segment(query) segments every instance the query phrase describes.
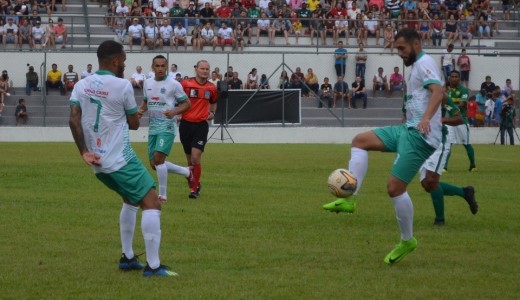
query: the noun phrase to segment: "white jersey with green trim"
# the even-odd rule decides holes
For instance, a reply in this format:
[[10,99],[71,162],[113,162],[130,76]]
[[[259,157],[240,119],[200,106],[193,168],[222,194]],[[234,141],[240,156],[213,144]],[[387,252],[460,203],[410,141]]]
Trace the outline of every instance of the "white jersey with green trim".
[[75,84],[70,100],[70,106],[79,105],[82,113],[81,121],[86,145],[89,151],[99,154],[101,158],[101,167],[93,166],[94,172],[111,173],[120,169],[136,156],[130,144],[129,137],[129,128],[126,115],[137,113],[137,107],[132,86],[128,80],[119,78],[109,71],[100,70],[93,75],[81,80]]
[[[411,68],[407,82],[407,94],[405,99],[406,119],[406,126],[409,128],[417,128],[429,104],[431,93],[428,87],[431,83],[442,87],[442,81],[439,67],[433,58],[422,51],[418,55],[417,59]],[[423,137],[428,144],[435,148],[437,148],[441,140],[442,135],[441,112],[440,106],[430,121],[431,132]]]
[[166,77],[162,80],[158,81],[152,78],[145,80],[143,89],[144,99],[147,103],[149,114],[149,135],[155,135],[161,133],[168,133],[175,134],[177,129],[177,123],[175,118],[169,119],[164,115],[165,111],[174,109],[176,103],[180,103],[188,100],[187,96],[184,91],[181,84],[177,80]]

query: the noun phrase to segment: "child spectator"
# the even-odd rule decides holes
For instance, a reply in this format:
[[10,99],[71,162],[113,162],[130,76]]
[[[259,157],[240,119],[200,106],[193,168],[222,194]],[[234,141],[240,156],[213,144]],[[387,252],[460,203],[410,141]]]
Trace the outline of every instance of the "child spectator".
[[16,108],[15,111],[16,125],[17,127],[21,119],[24,125],[27,123],[28,116],[26,107],[24,99],[19,99],[19,103]]
[[476,98],[475,96],[471,96],[467,105],[467,115],[469,124],[473,127],[477,126],[476,122],[476,118],[478,110],[478,105],[476,102]]

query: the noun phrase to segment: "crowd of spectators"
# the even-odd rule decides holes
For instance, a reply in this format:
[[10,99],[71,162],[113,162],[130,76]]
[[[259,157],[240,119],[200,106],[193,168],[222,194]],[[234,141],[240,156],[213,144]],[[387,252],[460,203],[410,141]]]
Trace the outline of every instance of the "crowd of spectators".
[[[153,43],[145,43],[150,49],[161,48],[165,45],[173,46],[180,42],[185,48],[189,42],[195,50],[201,50],[207,45],[212,47],[230,45],[231,49],[242,50],[245,45],[261,44],[260,36],[267,36],[267,45],[275,45],[277,36],[284,37],[286,46],[290,44],[288,39],[289,35],[294,36],[297,45],[301,37],[311,38],[310,44],[314,46],[315,40],[320,39],[322,45],[328,45],[327,39],[332,39],[332,45],[336,45],[344,38],[344,45],[349,45],[349,38],[355,39],[357,44],[381,46],[392,49],[395,32],[405,27],[413,28],[419,32],[426,46],[440,46],[443,38],[447,40],[447,44],[459,42],[463,45],[469,46],[473,37],[488,38],[500,33],[498,20],[489,0],[358,0],[354,1],[346,0],[222,0],[178,0],[145,0],[123,1],[110,1],[105,20],[106,24],[115,30],[122,42],[127,31],[129,36],[128,43],[143,47],[143,40],[153,39]],[[501,0],[501,10],[505,21],[510,20],[510,12],[515,0]],[[141,25],[137,33],[133,26],[137,24]],[[368,37],[373,37],[376,41],[369,43]]]

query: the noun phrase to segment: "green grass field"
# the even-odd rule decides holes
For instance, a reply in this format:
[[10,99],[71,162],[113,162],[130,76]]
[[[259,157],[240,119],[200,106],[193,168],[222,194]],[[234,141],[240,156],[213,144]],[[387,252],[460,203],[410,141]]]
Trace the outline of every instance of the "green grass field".
[[[201,198],[195,201],[187,199],[188,190],[184,179],[173,175],[169,177],[169,202],[163,206],[161,260],[182,276],[175,278],[144,279],[141,272],[122,273],[116,268],[121,253],[118,222],[121,200],[98,181],[80,158],[73,143],[0,143],[0,254],[0,299],[178,299],[495,299],[518,299],[520,292],[517,276],[520,270],[520,196],[518,147],[475,145],[478,173],[467,173],[468,162],[462,146],[454,146],[449,173],[442,176],[444,181],[464,186],[472,183],[476,188],[481,211],[472,216],[463,198],[446,197],[446,225],[442,228],[433,228],[434,213],[429,195],[423,191],[416,179],[408,188],[415,205],[415,235],[419,242],[418,249],[398,264],[389,268],[382,259],[400,239],[392,205],[386,194],[385,183],[394,154],[371,153],[368,174],[359,197],[358,210],[354,215],[336,214],[323,211],[320,205],[333,200],[326,187],[326,178],[333,169],[346,166],[350,148],[343,145],[279,145],[209,144],[203,160],[203,188]],[[136,254],[145,251],[138,221],[134,243]],[[180,145],[175,144],[172,161],[185,165]],[[133,144],[142,160],[146,157],[145,143]]]

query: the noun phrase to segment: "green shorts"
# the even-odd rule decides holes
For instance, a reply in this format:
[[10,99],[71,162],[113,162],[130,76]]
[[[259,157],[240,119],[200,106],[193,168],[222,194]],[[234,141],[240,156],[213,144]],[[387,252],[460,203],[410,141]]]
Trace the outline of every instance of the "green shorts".
[[128,164],[119,170],[111,173],[96,173],[96,177],[108,187],[116,192],[124,198],[135,204],[141,201],[151,189],[157,187],[153,178],[138,158],[133,158]]
[[154,156],[154,152],[160,152],[168,156],[170,153],[173,146],[174,141],[175,137],[175,134],[167,133],[162,133],[155,135],[149,135],[148,140],[148,149],[149,159],[152,160]]
[[426,160],[435,150],[435,148],[431,147],[422,137],[420,133],[414,128],[408,128],[404,125],[397,126],[389,126],[375,129],[374,133],[381,139],[385,146],[385,152],[397,152],[391,172],[393,176],[407,183],[410,183],[415,175]]

